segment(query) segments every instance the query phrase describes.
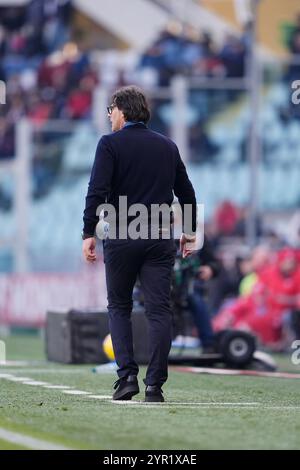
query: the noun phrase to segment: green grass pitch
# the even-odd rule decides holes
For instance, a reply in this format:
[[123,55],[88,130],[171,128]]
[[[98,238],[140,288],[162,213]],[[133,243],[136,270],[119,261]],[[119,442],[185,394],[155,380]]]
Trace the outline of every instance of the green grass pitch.
[[[166,403],[156,405],[111,403],[109,399],[93,399],[86,395],[66,395],[59,389],[48,389],[0,378],[0,431],[10,432],[72,449],[166,449],[300,449],[300,380],[277,378],[213,376],[183,373],[170,370],[169,379],[164,388]],[[0,366],[0,374],[10,374],[14,377],[24,377],[54,385],[62,385],[97,395],[111,395],[112,384],[116,378],[114,373],[93,374],[90,366],[71,366],[47,363],[44,356],[42,339],[34,336],[16,335],[4,339],[7,347],[8,360],[23,361],[38,361],[24,365],[20,364]],[[0,434],[0,449],[18,449],[31,447],[22,442],[12,443]],[[279,358],[281,370],[300,373],[300,367],[292,364],[287,356]],[[143,382],[145,368],[140,369],[141,394],[134,398],[141,402],[143,398]]]

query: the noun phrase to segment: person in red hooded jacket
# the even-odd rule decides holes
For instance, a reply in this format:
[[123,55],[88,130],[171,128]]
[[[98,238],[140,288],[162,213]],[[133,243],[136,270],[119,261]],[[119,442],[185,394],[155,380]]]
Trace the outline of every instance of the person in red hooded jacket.
[[214,321],[214,327],[217,331],[228,327],[250,331],[257,335],[263,344],[270,346],[276,347],[280,346],[283,339],[283,332],[285,320],[289,320],[292,313],[300,308],[300,265],[296,251],[290,248],[285,248],[278,253],[277,261],[261,272],[255,285],[249,295],[238,299],[231,305],[221,311]]

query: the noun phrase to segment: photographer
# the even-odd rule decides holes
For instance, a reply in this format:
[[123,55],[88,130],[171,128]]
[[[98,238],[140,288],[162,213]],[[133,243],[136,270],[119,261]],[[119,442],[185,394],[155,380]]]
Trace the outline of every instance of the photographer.
[[191,313],[198,331],[198,335],[201,343],[203,353],[207,353],[214,352],[214,334],[209,310],[205,298],[206,282],[217,276],[221,268],[220,263],[215,256],[208,238],[205,236],[202,248],[187,260],[178,259],[174,278],[173,299],[177,307],[179,317],[185,305]]

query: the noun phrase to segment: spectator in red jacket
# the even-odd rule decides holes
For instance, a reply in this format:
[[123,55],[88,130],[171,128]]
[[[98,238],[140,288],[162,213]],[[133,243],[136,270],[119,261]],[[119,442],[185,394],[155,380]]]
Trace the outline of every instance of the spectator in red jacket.
[[215,222],[217,230],[220,235],[233,235],[239,218],[239,211],[237,207],[229,200],[225,200],[217,207],[215,215]]
[[68,116],[72,119],[79,119],[87,117],[91,109],[92,98],[92,94],[93,82],[89,77],[85,77],[80,81],[80,85],[79,89],[76,89],[72,91],[67,101],[67,112]]
[[217,316],[214,321],[214,327],[217,331],[229,327],[251,331],[258,336],[262,343],[271,346],[276,347],[280,346],[283,339],[283,334],[285,321],[289,318],[291,313],[300,308],[300,267],[296,251],[290,248],[285,248],[278,253],[277,261],[259,274],[257,283],[254,286],[252,291],[248,296],[240,298],[228,307],[225,307]]

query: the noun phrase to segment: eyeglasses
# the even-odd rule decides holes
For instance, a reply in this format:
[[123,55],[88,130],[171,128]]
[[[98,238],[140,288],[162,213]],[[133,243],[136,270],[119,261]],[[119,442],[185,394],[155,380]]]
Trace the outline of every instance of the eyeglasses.
[[113,104],[107,107],[107,112],[109,116],[111,115],[113,110],[116,106],[117,105]]

